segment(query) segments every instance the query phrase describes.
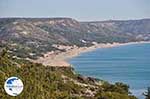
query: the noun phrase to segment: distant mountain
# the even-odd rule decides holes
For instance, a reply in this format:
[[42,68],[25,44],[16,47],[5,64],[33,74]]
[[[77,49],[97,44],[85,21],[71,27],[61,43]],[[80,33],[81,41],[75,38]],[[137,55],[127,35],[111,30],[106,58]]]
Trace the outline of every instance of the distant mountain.
[[7,47],[10,51],[11,52],[19,57],[22,57],[27,58],[25,57],[35,58],[34,55],[29,55],[29,53],[35,54],[35,56],[39,56],[48,51],[57,50],[61,50],[51,46],[54,44],[70,45],[83,46],[90,46],[94,43],[93,42],[103,43],[122,42],[120,43],[139,41],[145,41],[150,40],[150,19],[134,20],[121,21],[115,20],[104,21],[90,22],[80,22],[70,18],[0,18],[0,48]]

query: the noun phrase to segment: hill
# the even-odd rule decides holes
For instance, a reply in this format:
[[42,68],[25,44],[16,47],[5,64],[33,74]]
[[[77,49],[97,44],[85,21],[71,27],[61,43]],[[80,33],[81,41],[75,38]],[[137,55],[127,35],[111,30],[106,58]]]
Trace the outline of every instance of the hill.
[[110,43],[117,42],[122,43],[140,41],[146,41],[150,40],[150,19],[132,20],[121,21],[115,20],[104,21],[90,22],[80,22],[74,19],[70,18],[0,18],[0,44],[1,42],[0,48],[8,47],[10,54],[17,57],[26,58],[36,59],[38,55],[39,56],[42,56],[44,53],[52,51],[65,51],[53,46],[54,44],[58,45],[75,46],[81,47],[94,45],[93,44],[93,42],[102,43]]
[[[129,86],[119,82],[114,84],[111,84],[105,81],[98,79],[90,77],[86,77],[75,73],[75,71],[70,67],[46,67],[41,64],[37,64],[29,62],[29,61],[13,59],[8,55],[6,51],[2,51],[0,54],[0,98],[3,99],[136,99],[136,97],[132,96],[129,91]],[[3,86],[6,79],[12,76],[16,76],[20,78],[23,82],[24,86],[24,89],[22,93],[16,97],[9,96],[5,91]]]

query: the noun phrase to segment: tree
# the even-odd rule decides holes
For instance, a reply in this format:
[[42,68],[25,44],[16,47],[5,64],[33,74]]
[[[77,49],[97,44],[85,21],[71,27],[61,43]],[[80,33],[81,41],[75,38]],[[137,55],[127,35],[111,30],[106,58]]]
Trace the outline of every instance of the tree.
[[8,54],[7,55],[8,52],[6,48],[4,49],[0,52],[0,56],[2,57],[6,57]]
[[150,87],[148,87],[147,90],[148,91],[144,93],[144,95],[146,98],[144,99],[150,99]]

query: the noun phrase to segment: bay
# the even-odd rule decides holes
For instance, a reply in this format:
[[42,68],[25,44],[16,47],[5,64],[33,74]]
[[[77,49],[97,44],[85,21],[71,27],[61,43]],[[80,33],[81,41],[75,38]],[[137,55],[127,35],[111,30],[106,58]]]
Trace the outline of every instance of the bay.
[[78,56],[69,60],[69,61],[74,67],[76,71],[77,72],[84,75],[89,76],[96,77],[101,79],[106,80],[112,83],[118,82],[122,82],[128,84],[130,87],[131,92],[135,95],[140,99],[144,99],[144,96],[142,95],[146,90],[149,85],[150,87],[150,43],[145,43],[141,44],[135,44],[120,46],[109,48],[103,48],[95,50],[94,51],[81,54]]

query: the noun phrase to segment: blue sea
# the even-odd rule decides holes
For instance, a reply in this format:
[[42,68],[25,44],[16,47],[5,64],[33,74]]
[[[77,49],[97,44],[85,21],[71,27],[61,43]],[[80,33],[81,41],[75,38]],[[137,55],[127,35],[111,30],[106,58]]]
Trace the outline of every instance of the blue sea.
[[130,91],[140,99],[142,99],[145,97],[141,94],[146,91],[147,87],[150,86],[150,43],[144,43],[142,44],[136,44],[126,45],[109,48],[103,48],[95,50],[94,51],[81,54],[78,56],[69,60],[69,61],[74,67],[76,71],[77,72],[84,75],[88,76],[97,77],[101,79],[106,80],[112,83],[118,82],[122,82],[128,84],[130,87]]

